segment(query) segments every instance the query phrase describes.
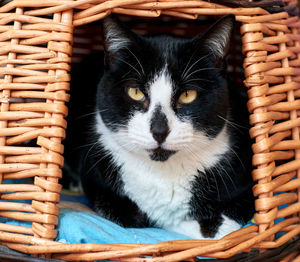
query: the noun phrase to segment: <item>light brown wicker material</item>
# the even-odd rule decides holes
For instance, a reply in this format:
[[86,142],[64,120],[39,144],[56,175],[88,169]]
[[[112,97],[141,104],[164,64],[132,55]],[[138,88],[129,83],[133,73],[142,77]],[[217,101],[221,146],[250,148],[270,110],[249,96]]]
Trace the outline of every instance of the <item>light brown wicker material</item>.
[[[82,260],[110,259],[128,261],[180,261],[200,256],[220,258],[229,258],[241,252],[248,252],[252,249],[266,250],[280,247],[296,236],[300,234],[300,142],[299,138],[300,116],[300,51],[300,19],[285,12],[271,14],[261,8],[234,8],[206,1],[154,0],[117,0],[113,1],[91,0],[13,0],[0,8],[0,166],[1,182],[7,179],[34,178],[34,185],[1,184],[0,216],[32,222],[32,227],[28,227],[0,224],[0,242],[13,249],[26,253],[51,256],[55,258],[75,261]],[[65,135],[68,95],[70,77],[69,73],[72,58],[73,28],[102,19],[111,13],[116,13],[139,17],[156,17],[164,15],[187,19],[196,19],[200,15],[221,15],[233,13],[241,24],[243,63],[245,78],[244,84],[248,88],[250,120],[251,126],[250,135],[254,139],[253,150],[253,178],[257,183],[253,189],[253,194],[257,196],[255,220],[257,224],[234,232],[220,240],[198,240],[170,241],[154,245],[138,244],[64,244],[53,241],[57,234],[56,228],[59,211],[57,204],[60,199],[61,186],[57,182],[62,175],[63,157],[63,147],[61,142]],[[292,259],[300,261],[299,251],[293,251],[284,261]],[[32,200],[30,204],[19,203],[14,200]],[[287,6],[295,4],[298,1],[284,0]],[[276,240],[274,235],[279,232],[286,232]],[[37,145],[31,146],[28,142],[34,138]],[[285,218],[275,226],[274,219]],[[278,206],[288,204],[279,211]],[[242,57],[242,53],[234,56]]]

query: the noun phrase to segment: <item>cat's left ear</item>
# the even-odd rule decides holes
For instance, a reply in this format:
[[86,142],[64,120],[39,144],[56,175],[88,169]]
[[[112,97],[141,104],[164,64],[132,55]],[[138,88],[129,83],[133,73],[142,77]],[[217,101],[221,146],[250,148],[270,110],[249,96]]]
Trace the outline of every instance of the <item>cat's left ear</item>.
[[210,53],[217,63],[223,60],[229,52],[231,40],[235,23],[235,16],[233,15],[227,15],[217,21],[204,35],[201,42],[205,49]]
[[105,61],[109,66],[113,65],[117,57],[121,55],[121,52],[127,49],[131,48],[137,44],[137,35],[130,30],[114,15],[111,15],[105,18],[104,17],[102,24],[103,42],[105,54]]

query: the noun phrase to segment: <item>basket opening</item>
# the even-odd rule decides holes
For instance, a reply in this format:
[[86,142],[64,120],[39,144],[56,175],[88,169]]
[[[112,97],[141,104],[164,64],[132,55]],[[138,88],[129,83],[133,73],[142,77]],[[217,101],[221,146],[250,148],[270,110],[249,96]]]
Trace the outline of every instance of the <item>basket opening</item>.
[[[185,37],[193,37],[204,32],[216,21],[217,17],[202,17],[196,21],[190,21],[163,16],[156,19],[150,19],[125,16],[120,16],[121,20],[131,29],[138,34],[156,35],[165,33]],[[100,22],[90,24],[76,28],[75,27],[72,59],[72,66],[74,66],[84,58],[92,54],[103,50],[101,35],[101,27]],[[243,83],[244,80],[242,67],[243,57],[241,53],[241,38],[239,32],[240,24],[236,23],[235,32],[231,46],[231,50],[228,59],[228,69],[230,76],[244,94],[246,97],[246,94]],[[69,182],[67,177],[63,176],[61,183],[63,186],[68,187]]]
[[[183,20],[166,16],[162,16],[156,19],[140,18],[128,16],[119,16],[124,23],[135,32],[139,34],[155,34],[166,33],[186,37],[192,37],[202,33],[215,21],[216,16],[207,16],[199,17],[198,21]],[[101,29],[100,22],[96,22],[87,25],[81,26],[75,28],[74,37],[72,61],[72,65],[74,65],[93,52],[97,52],[103,50],[101,36]],[[245,78],[244,76],[242,48],[240,30],[241,24],[237,22],[230,52],[227,59],[228,63],[228,71],[231,77],[239,86],[246,96],[246,88],[243,83]],[[295,197],[288,198],[289,200],[279,207],[281,209],[297,203]],[[276,161],[276,165],[281,165],[289,162],[291,159],[289,156],[287,160],[281,159]],[[288,180],[291,181],[296,178],[296,173],[292,174],[286,174]],[[288,194],[289,191],[281,190],[277,190],[275,194]],[[285,234],[281,232],[277,234],[277,237],[281,237]],[[284,121],[287,119],[279,120],[281,119],[275,121],[276,124]],[[276,223],[283,221],[283,217],[274,222]],[[286,141],[290,140],[292,136],[287,136]],[[297,192],[297,190],[292,190],[291,192]],[[290,215],[285,218],[291,217]],[[276,85],[277,83],[272,84]]]

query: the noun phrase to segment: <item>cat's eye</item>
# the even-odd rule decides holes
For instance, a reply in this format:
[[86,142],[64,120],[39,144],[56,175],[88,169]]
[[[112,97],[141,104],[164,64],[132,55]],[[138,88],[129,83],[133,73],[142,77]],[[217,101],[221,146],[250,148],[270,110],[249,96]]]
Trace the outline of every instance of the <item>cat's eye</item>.
[[134,87],[128,88],[128,91],[127,91],[130,98],[136,101],[141,101],[141,102],[145,100],[145,96],[143,92],[138,88]]
[[197,95],[197,91],[193,90],[185,90],[180,96],[178,102],[181,104],[188,104],[192,102],[196,99]]

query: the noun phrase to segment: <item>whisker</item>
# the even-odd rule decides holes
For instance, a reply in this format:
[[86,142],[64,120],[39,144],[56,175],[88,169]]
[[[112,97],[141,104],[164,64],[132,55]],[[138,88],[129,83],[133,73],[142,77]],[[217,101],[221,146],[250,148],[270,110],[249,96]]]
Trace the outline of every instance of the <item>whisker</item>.
[[184,87],[187,88],[191,87],[196,89],[200,89],[202,92],[202,88],[200,86],[191,84],[186,84],[182,83],[186,86]]
[[104,155],[103,157],[98,160],[87,170],[86,174],[90,174],[88,173],[99,163],[107,156]]
[[214,81],[202,78],[194,78],[192,79],[188,79],[183,82],[183,84],[184,84],[195,81],[202,81],[207,82],[214,83]]
[[218,185],[215,174],[214,172],[210,172],[214,175],[213,176],[215,183],[217,191],[218,197],[219,200],[220,198],[220,194]]
[[113,87],[115,87],[121,83],[127,81],[132,80],[137,82],[140,81],[136,78],[126,78],[124,79],[123,79],[114,84]]
[[[223,170],[224,174],[228,177],[232,184],[235,189],[236,189],[236,186],[234,182],[231,177],[226,170],[220,163],[218,166],[219,167]],[[221,176],[222,182],[223,180],[223,179]],[[229,195],[230,196],[231,196],[230,192]],[[225,182],[222,183],[226,184],[225,183]]]
[[215,70],[217,68],[211,67],[213,68],[202,68],[194,71],[185,77],[185,79],[187,79],[191,76],[198,72],[203,71],[211,70]]
[[196,51],[197,50],[195,50],[188,63],[185,69],[182,74],[182,78],[185,79],[186,79],[186,76],[190,71],[196,64],[210,55],[211,55],[211,52],[206,55],[202,57],[201,57],[189,67],[187,71],[186,70],[186,69],[193,57]]
[[218,116],[218,117],[225,121],[227,123],[231,126],[238,129],[238,128],[249,129],[247,127],[243,126],[233,122],[234,121],[231,121],[219,115]]
[[130,51],[132,50],[130,50],[127,48],[126,48],[134,57],[140,66],[143,74],[144,76],[145,74],[143,67],[140,62],[138,58],[135,56],[133,52]]
[[79,146],[74,148],[74,150],[86,147],[93,145],[95,142],[91,143]]
[[83,162],[85,163],[86,162],[89,155],[89,154],[94,147],[100,142],[98,141],[97,141],[94,143],[93,144],[90,148],[86,154],[84,159]]
[[195,49],[188,62],[186,65],[186,66],[181,75],[181,76],[184,80],[184,77],[186,73],[186,71],[189,65],[197,50],[198,49]]
[[97,110],[94,112],[89,113],[82,115],[79,116],[74,119],[74,120],[78,120],[85,117],[92,115],[100,114],[102,112],[108,111],[108,109],[103,109],[105,110]]
[[124,60],[120,58],[117,59],[123,62],[129,66],[134,70],[135,70],[140,77],[142,77],[142,76],[138,70],[132,65]]
[[246,169],[243,162],[235,151],[235,150],[229,147],[229,149],[234,155],[235,153],[235,155],[241,164],[241,165],[245,171]]

